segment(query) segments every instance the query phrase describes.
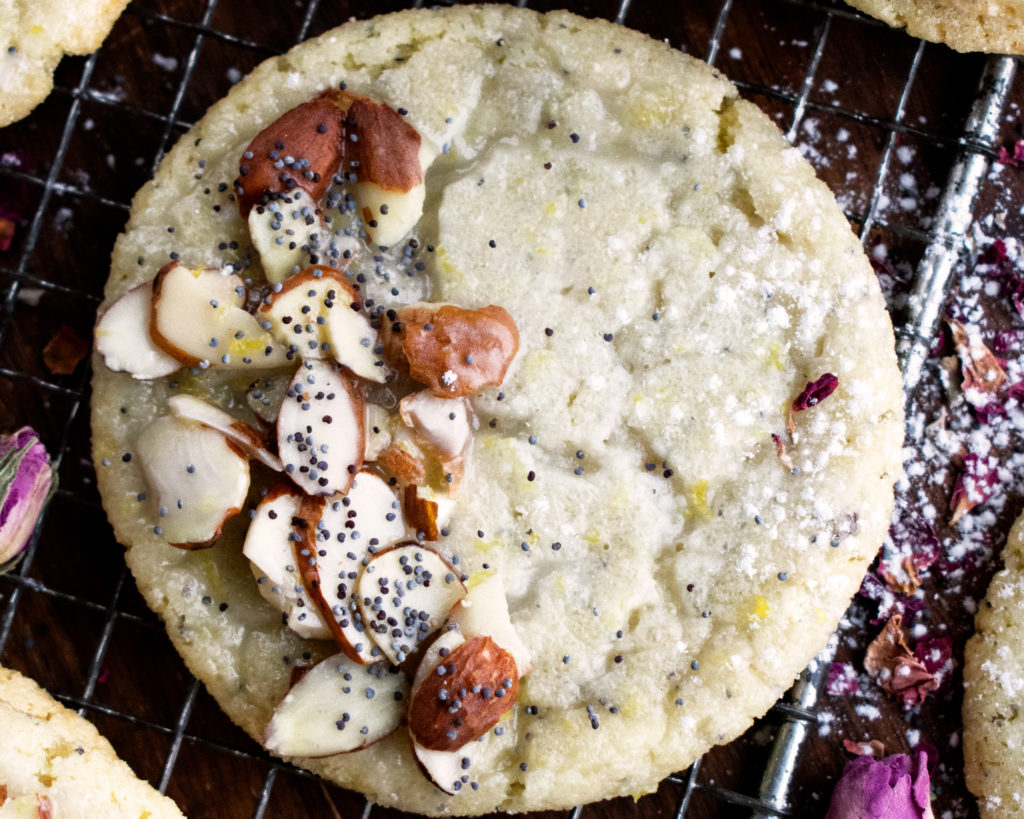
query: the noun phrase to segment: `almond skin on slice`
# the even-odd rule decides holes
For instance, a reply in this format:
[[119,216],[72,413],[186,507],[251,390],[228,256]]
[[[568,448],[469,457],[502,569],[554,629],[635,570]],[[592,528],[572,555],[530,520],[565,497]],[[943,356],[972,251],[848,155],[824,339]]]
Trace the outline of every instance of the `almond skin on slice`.
[[253,427],[239,420],[217,407],[192,395],[179,394],[170,397],[167,402],[169,408],[175,417],[186,418],[196,421],[221,433],[228,439],[243,449],[249,457],[254,458],[275,471],[283,471],[280,459],[268,449],[268,445],[262,434]]
[[452,305],[435,306],[424,304],[397,311],[396,321],[383,325],[385,350],[400,345],[399,366],[406,365],[412,378],[430,388],[437,397],[454,398],[472,395],[485,385],[500,385],[518,349],[519,337],[515,322],[504,308],[492,305],[478,309],[466,309]]
[[518,695],[519,678],[514,657],[488,636],[477,636],[467,640],[455,648],[423,679],[412,698],[408,716],[410,731],[416,741],[428,750],[453,751],[478,737],[495,725],[503,714],[512,708]]
[[140,380],[160,378],[179,370],[183,364],[177,359],[168,355],[152,341],[149,331],[151,312],[152,282],[146,282],[131,289],[115,302],[100,319],[95,330],[95,343],[97,351],[103,356],[106,366],[113,371],[126,371],[133,377]]
[[405,486],[403,507],[407,523],[412,530],[425,541],[437,541],[441,528],[447,523],[455,504],[454,500],[437,494],[428,486],[410,485]]
[[179,548],[191,549],[209,546],[219,537],[224,521],[239,512],[245,501],[249,485],[249,462],[238,448],[218,432],[195,421],[161,415],[141,432],[135,448],[160,513],[155,531]]
[[246,219],[255,205],[277,200],[291,205],[291,194],[298,189],[305,192],[315,207],[324,195],[341,163],[344,149],[346,108],[336,105],[335,96],[344,93],[327,91],[289,110],[261,131],[249,145],[240,160],[238,177],[235,182],[235,191],[241,216]]
[[278,451],[286,472],[299,488],[310,494],[327,495],[347,492],[361,467],[365,445],[365,401],[361,390],[347,374],[329,362],[313,360],[301,363],[291,382],[278,416],[277,427]]
[[267,750],[280,756],[321,757],[358,750],[379,741],[397,728],[403,716],[408,699],[408,685],[405,675],[382,664],[359,667],[341,653],[323,660],[306,673],[289,691],[276,709],[266,729],[263,743]]
[[284,349],[274,343],[272,336],[261,328],[256,318],[244,309],[246,292],[243,280],[224,269],[191,270],[176,261],[162,267],[154,281],[149,330],[153,343],[169,355],[189,366],[203,368],[208,366],[268,368],[282,366],[288,362]]

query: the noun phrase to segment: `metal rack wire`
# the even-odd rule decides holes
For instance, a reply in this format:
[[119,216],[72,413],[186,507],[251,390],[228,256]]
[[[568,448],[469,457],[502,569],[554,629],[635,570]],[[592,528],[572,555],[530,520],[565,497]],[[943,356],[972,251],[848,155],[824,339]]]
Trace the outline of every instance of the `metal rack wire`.
[[[12,253],[0,254],[0,427],[30,423],[41,427],[65,482],[41,527],[41,534],[15,573],[0,580],[0,660],[32,670],[39,667],[22,644],[41,627],[41,613],[59,609],[84,622],[91,646],[76,670],[44,680],[64,702],[94,720],[137,727],[159,747],[142,757],[144,772],[162,790],[171,789],[185,750],[199,748],[249,763],[258,774],[250,787],[252,802],[241,815],[260,817],[284,815],[274,801],[283,779],[317,789],[316,779],[270,758],[235,733],[203,731],[194,718],[206,706],[201,686],[182,669],[173,711],[136,713],[112,704],[99,693],[122,629],[138,630],[144,643],[162,641],[163,627],[135,601],[133,586],[105,524],[96,524],[112,574],[101,590],[88,590],[40,568],[60,558],[69,518],[102,516],[89,478],[87,429],[88,374],[84,365],[72,376],[51,376],[12,351],[25,345],[22,315],[26,300],[58,300],[88,328],[106,273],[80,277],[56,275],[42,265],[57,204],[72,202],[80,210],[103,209],[114,227],[94,239],[110,246],[129,209],[129,189],[110,196],[76,180],[67,167],[73,144],[93,118],[124,116],[155,128],[150,163],[153,167],[189,124],[186,107],[205,45],[214,42],[259,60],[282,49],[220,28],[217,16],[232,0],[210,0],[204,5],[138,0],[126,13],[137,25],[163,28],[179,46],[167,111],[113,94],[96,79],[105,50],[75,63],[78,80],[58,84],[49,116],[56,143],[40,169],[0,162],[0,183],[26,187],[32,206]],[[902,338],[906,373],[915,379],[944,294],[950,266],[971,216],[976,187],[996,149],[999,122],[1012,82],[1015,63],[1005,57],[970,63],[983,93],[970,116],[951,133],[936,134],[907,120],[908,105],[929,47],[915,42],[890,115],[824,102],[818,94],[822,68],[839,26],[867,27],[874,34],[888,29],[840,5],[792,0],[774,2],[785,14],[809,17],[813,36],[796,82],[787,84],[739,77],[740,90],[775,112],[789,139],[796,144],[809,117],[827,115],[880,134],[882,144],[864,205],[846,211],[866,247],[876,236],[892,236],[927,246]],[[666,781],[668,792],[654,808],[637,807],[639,815],[695,816],[750,813],[759,817],[795,815],[787,796],[805,737],[817,720],[815,708],[823,672],[831,655],[827,650],[768,717],[781,726],[754,795],[701,778],[702,761]],[[724,65],[734,22],[770,0],[723,0],[714,7],[665,10],[652,0],[621,0],[604,9],[583,2],[577,10],[663,36],[730,74],[732,65]],[[932,229],[888,219],[884,204],[898,141],[906,136],[924,140],[957,154]],[[306,0],[300,7],[293,39],[297,43],[353,13],[364,16],[379,7],[326,9],[327,0]],[[347,801],[340,813],[326,790],[327,809],[338,815],[382,819],[385,812],[363,801]],[[590,816],[588,808],[578,807],[566,815]],[[0,154],[9,149],[0,131]],[[94,241],[74,234],[67,240]]]

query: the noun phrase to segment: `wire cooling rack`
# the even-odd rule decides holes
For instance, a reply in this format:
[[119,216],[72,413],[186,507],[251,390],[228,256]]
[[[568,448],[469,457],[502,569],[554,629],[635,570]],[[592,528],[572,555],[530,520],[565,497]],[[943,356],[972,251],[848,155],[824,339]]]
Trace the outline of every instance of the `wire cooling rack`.
[[[139,774],[173,797],[189,816],[248,817],[335,816],[377,819],[400,816],[270,758],[229,722],[178,660],[159,623],[139,598],[99,505],[89,454],[87,363],[62,376],[44,367],[39,351],[62,325],[88,340],[114,239],[127,220],[130,199],[171,145],[208,106],[260,61],[348,19],[403,8],[403,2],[191,0],[135,0],[98,53],[62,62],[53,95],[27,119],[0,131],[0,203],[16,202],[21,212],[12,247],[0,254],[0,430],[31,423],[39,431],[59,466],[61,483],[32,547],[15,573],[0,579],[0,662],[25,672],[95,723]],[[720,68],[806,153],[838,197],[853,227],[874,258],[902,259],[902,270],[918,269],[912,297],[890,299],[909,383],[919,379],[949,283],[998,147],[1016,136],[1010,123],[1018,109],[1013,60],[955,53],[908,37],[838,4],[780,0],[721,0],[671,5],[651,0],[597,0],[566,4],[573,10],[638,28]],[[835,642],[764,719],[732,744],[716,749],[639,801],[617,800],[544,817],[820,816],[845,757],[836,739],[822,729],[821,686]],[[974,810],[952,763],[936,794],[936,815],[971,816]],[[959,719],[956,696],[939,700],[923,723]],[[906,716],[883,704],[881,721],[898,735]],[[845,651],[864,648],[847,630]]]

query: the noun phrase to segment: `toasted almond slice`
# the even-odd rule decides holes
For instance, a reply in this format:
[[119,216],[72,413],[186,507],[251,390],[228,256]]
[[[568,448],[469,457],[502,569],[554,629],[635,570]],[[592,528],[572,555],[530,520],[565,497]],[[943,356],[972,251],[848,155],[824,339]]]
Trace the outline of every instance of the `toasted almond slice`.
[[357,663],[368,663],[381,659],[380,649],[366,632],[356,598],[356,583],[359,573],[375,552],[399,540],[406,534],[398,499],[384,481],[372,473],[364,471],[359,473],[347,495],[327,498],[315,529],[307,529],[302,533],[305,553],[300,555],[300,566],[305,584],[321,614],[344,653]]
[[440,398],[428,389],[403,397],[400,403],[400,414],[403,421],[414,433],[418,442],[443,462],[463,455],[472,439],[474,417],[469,402],[466,398]]
[[183,363],[195,367],[216,366],[237,368],[250,366],[256,368],[278,367],[288,362],[285,352],[244,308],[245,288],[242,280],[225,269],[192,270],[175,261],[161,269],[154,281],[150,327],[151,338],[158,347]]
[[261,377],[250,384],[246,393],[246,402],[253,412],[264,421],[271,424],[275,424],[289,385],[289,381],[283,378]]
[[361,667],[339,653],[324,660],[312,668],[286,695],[275,711],[266,729],[263,745],[271,752],[282,756],[321,757],[358,750],[382,739],[397,728],[404,714],[408,698],[408,684],[403,674],[382,664]]
[[414,754],[422,770],[435,785],[446,793],[453,795],[462,790],[472,779],[471,772],[483,750],[483,745],[488,735],[484,734],[481,738],[469,742],[454,751],[429,750],[413,738],[412,743]]
[[519,338],[516,324],[505,309],[493,305],[473,310],[447,304],[438,306],[421,304],[398,311],[396,321],[384,325],[384,349],[393,349],[400,342],[401,354],[397,363],[407,365],[412,378],[429,387],[438,397],[454,398],[472,395],[485,385],[499,385],[518,349]]
[[412,654],[421,642],[438,628],[456,601],[465,594],[465,588],[457,572],[438,553],[414,542],[386,549],[372,558],[360,576],[357,585],[358,603],[365,625],[387,659],[398,665]]
[[179,370],[183,364],[177,359],[168,355],[153,342],[149,332],[151,309],[152,283],[146,282],[129,290],[111,306],[98,322],[95,333],[96,349],[103,355],[106,366],[113,371],[127,371],[133,377],[140,380],[160,378]]
[[260,318],[268,323],[277,340],[303,359],[320,359],[333,358],[358,376],[381,383],[386,379],[387,370],[377,351],[377,335],[366,316],[361,313],[356,291],[345,281],[341,272],[329,267],[316,265],[307,268],[287,281],[266,299],[259,311]]
[[455,624],[465,637],[489,636],[500,646],[514,656],[520,678],[528,674],[532,668],[532,660],[528,650],[515,629],[510,618],[504,584],[500,575],[493,574],[475,584],[471,584],[466,596],[456,603],[448,616],[447,625]]
[[197,422],[161,415],[142,431],[136,444],[136,450],[159,510],[159,520],[156,528],[172,545],[188,549],[211,545],[219,537],[224,521],[239,512],[244,503],[249,484],[249,463],[235,445],[218,432]]
[[453,751],[478,738],[495,725],[504,713],[512,708],[518,695],[519,678],[514,657],[488,636],[477,636],[466,640],[441,659],[432,672],[425,675],[412,696],[408,716],[410,732],[415,740],[428,750]]
[[259,256],[267,281],[271,283],[281,283],[316,260],[327,241],[328,232],[317,210],[317,203],[311,200],[299,190],[292,195],[292,203],[271,202],[264,206],[256,206],[249,212],[248,223],[250,239]]
[[458,646],[465,642],[466,638],[455,624],[446,624],[435,639],[425,648],[414,673],[410,692],[414,696],[427,675],[434,672],[441,660],[445,658]]
[[283,471],[280,459],[267,448],[267,444],[260,432],[248,424],[238,420],[223,410],[197,397],[185,394],[178,394],[169,398],[167,402],[169,408],[175,417],[191,419],[220,432],[229,440],[240,446],[247,455],[258,460],[275,471]]
[[[243,555],[250,560],[260,594],[284,615],[284,623],[301,636],[310,639],[331,639],[332,632],[321,616],[303,580],[294,550],[295,534],[294,520],[300,512],[300,505],[306,496],[287,483],[282,483],[268,492],[261,501],[249,526],[243,546]],[[319,513],[310,524],[315,527]]]
[[345,120],[347,105],[338,106],[335,96],[351,97],[344,92],[328,91],[291,109],[266,127],[253,139],[240,159],[239,176],[235,182],[235,192],[242,217],[246,219],[255,205],[279,200],[284,205],[292,204],[292,195],[297,190],[303,191],[315,206],[322,198],[341,162],[345,145]]
[[363,395],[352,379],[334,365],[312,359],[301,364],[291,382],[277,421],[278,450],[286,472],[299,487],[309,494],[328,495],[347,492],[361,466],[365,447],[365,412]]
[[430,486],[419,486],[409,484],[404,491],[404,510],[408,526],[425,541],[437,541],[440,531],[448,521],[456,503],[452,498],[437,494]]

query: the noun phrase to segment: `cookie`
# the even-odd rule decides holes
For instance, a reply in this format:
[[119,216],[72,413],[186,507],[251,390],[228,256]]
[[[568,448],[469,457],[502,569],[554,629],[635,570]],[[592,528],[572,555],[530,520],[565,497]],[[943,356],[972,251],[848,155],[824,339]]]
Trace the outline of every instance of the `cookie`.
[[[94,455],[104,505],[138,585],[186,662],[235,722],[276,752],[379,803],[433,815],[553,809],[621,794],[641,795],[762,715],[828,640],[887,530],[902,441],[901,389],[890,323],[873,273],[832,196],[774,125],[715,70],[645,36],[607,22],[501,6],[408,11],[342,26],[261,65],[183,137],[133,203],[130,223],[117,241],[97,335],[92,412]],[[340,704],[321,707],[317,736],[296,736],[316,686],[334,686]],[[340,330],[332,322],[355,314],[369,323]],[[305,666],[330,656],[285,696]]]
[[64,54],[85,55],[98,48],[127,4],[127,0],[92,0],[86,3],[65,3],[58,0],[30,0],[23,2],[4,0],[0,5],[0,97],[0,127],[24,117],[49,94],[53,84],[52,74]]
[[63,706],[32,681],[11,670],[0,668],[0,722],[3,726],[3,741],[0,745],[0,816],[35,816],[37,807],[40,816],[81,817],[182,817],[181,813],[172,801],[138,778],[91,723]]
[[995,574],[975,617],[976,632],[965,646],[963,715],[965,776],[968,787],[977,797],[981,816],[987,818],[1019,816],[1024,808],[1024,797],[1020,785],[1024,772],[1024,730],[1017,719],[1024,682],[1024,615],[1020,602],[1024,553],[1024,518],[1019,518],[1012,528],[1002,555],[1004,568]]
[[934,42],[944,43],[959,51],[1016,54],[1024,53],[1024,25],[1022,19],[1024,4],[1018,0],[1001,0],[997,3],[986,0],[846,0],[850,5],[895,27],[905,28],[910,35]]

